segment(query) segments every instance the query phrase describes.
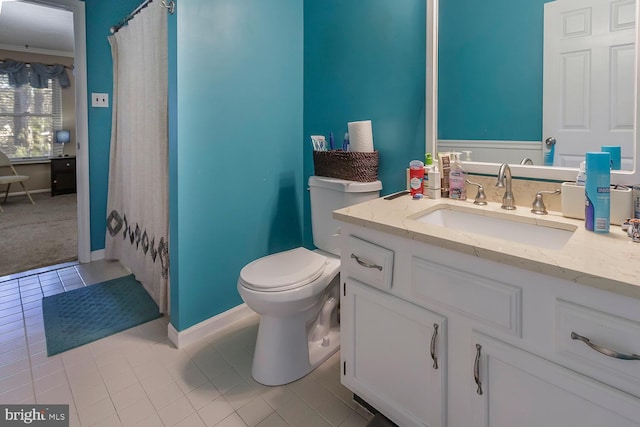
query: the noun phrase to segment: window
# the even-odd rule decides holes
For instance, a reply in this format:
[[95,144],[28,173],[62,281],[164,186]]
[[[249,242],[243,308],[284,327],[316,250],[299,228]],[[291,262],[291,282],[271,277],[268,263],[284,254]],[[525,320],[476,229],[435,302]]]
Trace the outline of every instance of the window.
[[61,144],[55,144],[55,130],[62,128],[62,112],[61,89],[57,79],[49,79],[47,88],[39,89],[33,88],[28,84],[18,87],[10,87],[7,74],[0,74],[0,148],[9,158],[18,159],[46,158],[63,153]]

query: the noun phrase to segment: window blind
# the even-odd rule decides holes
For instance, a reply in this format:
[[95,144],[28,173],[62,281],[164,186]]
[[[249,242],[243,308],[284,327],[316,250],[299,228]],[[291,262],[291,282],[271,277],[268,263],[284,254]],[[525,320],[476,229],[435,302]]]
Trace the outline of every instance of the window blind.
[[49,157],[62,154],[62,144],[55,144],[55,129],[62,129],[62,110],[61,89],[57,79],[49,79],[48,88],[36,89],[27,84],[19,87],[10,87],[7,74],[0,74],[0,148],[8,157],[16,159],[25,159]]

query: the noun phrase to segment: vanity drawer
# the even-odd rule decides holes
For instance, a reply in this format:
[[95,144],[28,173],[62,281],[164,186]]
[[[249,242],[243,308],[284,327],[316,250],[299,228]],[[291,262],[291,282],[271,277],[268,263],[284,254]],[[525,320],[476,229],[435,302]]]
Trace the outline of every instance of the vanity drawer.
[[346,240],[346,247],[342,255],[342,261],[344,270],[351,277],[369,285],[383,290],[387,290],[391,289],[392,284],[394,252],[391,250],[353,236],[349,235]]
[[[566,365],[570,368],[605,382],[640,397],[640,323],[591,308],[558,299],[556,303],[556,352],[562,364]],[[621,359],[626,357],[632,360]]]
[[437,305],[454,310],[466,316],[474,319],[492,328],[518,337],[522,337],[522,291],[519,287],[475,274],[470,274],[464,271],[417,257],[413,257],[411,263],[411,295],[418,300]]

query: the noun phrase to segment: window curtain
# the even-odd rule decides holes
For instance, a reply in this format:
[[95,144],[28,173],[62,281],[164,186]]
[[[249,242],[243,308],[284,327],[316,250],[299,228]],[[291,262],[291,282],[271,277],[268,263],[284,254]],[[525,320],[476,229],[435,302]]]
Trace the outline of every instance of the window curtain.
[[49,79],[56,79],[62,88],[66,88],[72,85],[64,65],[58,64],[48,65],[37,62],[30,63],[17,61],[10,59],[6,59],[0,62],[0,74],[9,74],[9,85],[13,87],[19,87],[28,83],[33,87],[37,89],[47,88]]
[[18,87],[28,83],[29,81],[29,73],[26,66],[26,63],[12,60],[5,60],[2,62],[0,62],[0,73],[8,75],[9,81],[9,85],[13,87]]
[[33,88],[48,88],[48,79],[57,79],[61,87],[64,88],[69,87],[71,84],[65,68],[63,65],[59,64],[49,65],[38,63],[31,63],[30,83]]
[[159,306],[161,312],[168,312],[169,251],[168,232],[168,154],[167,107],[168,85],[167,62],[167,19],[165,9],[154,3],[145,8],[117,33],[109,37],[113,60],[113,107],[107,211],[107,225],[105,253],[107,258],[116,259],[129,268]]

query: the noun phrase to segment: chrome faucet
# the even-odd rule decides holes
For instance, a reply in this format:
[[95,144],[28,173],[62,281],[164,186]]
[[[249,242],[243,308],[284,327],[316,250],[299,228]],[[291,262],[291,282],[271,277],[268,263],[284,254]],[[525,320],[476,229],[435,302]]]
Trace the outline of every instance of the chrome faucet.
[[522,159],[520,163],[522,165],[534,165],[534,164],[531,158],[526,157]]
[[503,196],[501,208],[508,210],[514,210],[516,209],[514,196],[512,190],[512,176],[510,168],[507,163],[501,164],[498,172],[497,179],[496,187],[500,188],[505,187],[505,192]]

